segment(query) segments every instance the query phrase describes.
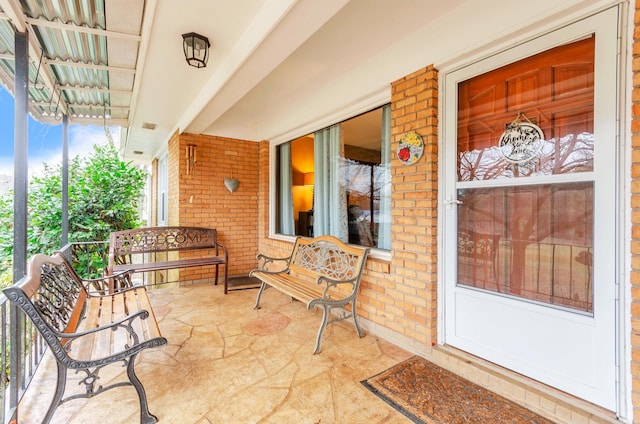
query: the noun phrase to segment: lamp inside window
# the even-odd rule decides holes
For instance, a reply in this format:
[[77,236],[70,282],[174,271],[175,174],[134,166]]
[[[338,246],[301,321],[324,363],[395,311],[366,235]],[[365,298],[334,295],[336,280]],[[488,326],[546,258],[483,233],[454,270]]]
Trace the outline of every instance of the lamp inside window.
[[308,172],[304,174],[303,185],[306,186],[313,186],[314,184],[314,173],[312,172]]

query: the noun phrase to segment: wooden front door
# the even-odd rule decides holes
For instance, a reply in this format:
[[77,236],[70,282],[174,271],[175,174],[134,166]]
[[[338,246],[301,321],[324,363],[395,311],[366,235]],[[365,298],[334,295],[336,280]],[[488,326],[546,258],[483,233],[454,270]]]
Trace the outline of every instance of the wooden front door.
[[[616,409],[615,352],[616,174],[615,170],[616,144],[616,14],[608,12],[556,32],[446,76],[446,129],[447,157],[445,231],[446,247],[445,342],[608,408]],[[558,44],[561,39],[574,41]]]

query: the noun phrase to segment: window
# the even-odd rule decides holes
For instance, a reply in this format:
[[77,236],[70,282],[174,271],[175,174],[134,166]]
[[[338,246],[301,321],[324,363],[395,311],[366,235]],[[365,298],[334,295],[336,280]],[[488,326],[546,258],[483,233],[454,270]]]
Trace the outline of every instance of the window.
[[276,229],[279,234],[308,236],[333,235],[348,243],[384,249],[390,249],[391,195],[390,152],[390,107],[387,105],[280,145],[277,149],[277,206]]
[[158,159],[158,168],[157,172],[158,178],[158,187],[157,191],[158,195],[157,202],[157,226],[163,226],[167,225],[168,221],[168,178],[167,157],[166,153]]

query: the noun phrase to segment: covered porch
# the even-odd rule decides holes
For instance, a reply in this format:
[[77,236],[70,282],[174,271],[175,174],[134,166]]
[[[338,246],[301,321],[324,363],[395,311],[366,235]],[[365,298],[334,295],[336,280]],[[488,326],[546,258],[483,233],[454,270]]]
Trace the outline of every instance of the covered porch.
[[[263,309],[253,310],[257,290],[237,290],[225,296],[222,287],[209,284],[189,285],[152,289],[150,295],[163,335],[170,341],[168,346],[144,352],[138,359],[137,372],[146,389],[150,410],[163,423],[387,423],[407,423],[408,419],[364,387],[360,382],[414,355],[370,332],[358,339],[349,321],[329,325],[324,338],[323,351],[316,355],[311,354],[321,310],[310,311],[276,290],[267,290],[263,298]],[[501,368],[473,362],[461,352],[434,350],[428,359],[504,396],[515,397],[532,411],[555,421],[560,417],[567,422],[607,423],[615,421],[606,413],[594,414],[582,409],[586,405],[558,399],[559,392],[516,378],[508,378]],[[92,399],[73,400],[59,407],[52,422],[76,424],[107,420],[114,423],[138,422],[139,406],[133,387],[123,387],[106,392]],[[39,423],[49,404],[56,380],[55,362],[47,352],[19,407],[19,423]],[[110,366],[101,373],[102,384],[126,380],[125,367]],[[483,401],[479,396],[470,403],[455,406],[471,416]],[[82,388],[76,384],[78,377],[69,373],[68,394],[75,393]]]
[[[147,212],[149,226],[181,225],[215,227],[230,256],[230,276],[244,276],[255,267],[257,252],[280,256],[289,252],[296,234],[310,235],[307,221],[319,201],[312,190],[303,209],[278,203],[290,190],[307,191],[305,180],[315,169],[296,169],[281,148],[336,125],[348,132],[347,121],[380,110],[373,148],[362,139],[352,151],[375,153],[371,164],[387,170],[386,195],[370,193],[371,215],[385,229],[388,243],[372,243],[359,296],[366,338],[357,339],[348,324],[331,326],[321,355],[310,355],[319,316],[273,291],[259,312],[253,309],[255,291],[238,291],[224,297],[221,285],[191,284],[202,277],[188,271],[180,274],[181,286],[150,291],[168,348],[142,354],[139,370],[148,392],[151,410],[164,422],[403,422],[407,420],[364,389],[359,382],[413,355],[421,356],[557,422],[634,422],[640,420],[638,393],[637,227],[638,125],[637,42],[636,4],[627,0],[522,1],[508,9],[500,0],[484,1],[257,0],[236,2],[130,0],[36,1],[0,0],[0,27],[17,41],[0,46],[1,80],[16,94],[16,197],[15,280],[20,279],[26,259],[26,113],[51,123],[122,126],[120,153],[124,159],[146,164],[152,169]],[[598,148],[608,146],[596,163],[569,175],[533,175],[526,186],[577,181],[599,183],[595,192],[611,194],[608,201],[584,200],[599,207],[584,224],[589,255],[593,228],[598,228],[597,249],[611,254],[594,266],[569,250],[567,267],[583,270],[584,297],[605,293],[580,312],[517,295],[519,290],[487,292],[485,287],[460,287],[461,246],[458,210],[465,208],[464,190],[520,185],[513,178],[462,181],[458,151],[476,151],[457,139],[468,128],[458,124],[459,79],[473,65],[487,72],[587,38],[596,40],[587,51],[593,55],[584,79],[566,71],[568,89],[589,94],[581,110],[589,123],[584,131],[571,125],[574,114],[539,114],[538,124],[548,119],[559,132],[597,132]],[[106,416],[120,423],[136,419],[137,403],[120,389],[94,399],[67,403],[56,414],[57,422],[88,422]],[[14,388],[5,417],[10,420],[20,391],[20,422],[37,421],[46,408],[53,372],[46,358],[26,390]],[[208,66],[197,69],[185,64],[181,36],[194,31],[211,40]],[[506,255],[484,255],[484,268],[468,267],[474,281],[502,276],[494,262],[499,257],[504,268],[516,268]],[[565,352],[573,340],[553,324],[559,321],[599,332],[580,335],[589,351]],[[413,163],[399,154],[408,134],[420,134],[424,149]],[[307,231],[294,233],[279,218],[292,212]],[[505,232],[492,240],[506,253],[514,236]],[[518,94],[520,101],[504,123],[512,123],[520,106],[537,109]],[[529,263],[556,262],[543,248]],[[488,150],[501,138],[503,115],[495,133],[488,137]],[[535,284],[551,281],[555,275],[537,272]],[[512,87],[528,87],[508,74],[498,84],[516,80]],[[481,106],[501,102],[469,95]],[[563,365],[580,363],[566,379]],[[507,274],[525,282],[523,268]],[[579,303],[583,291],[565,296]],[[225,186],[226,179],[236,179],[234,191]],[[602,368],[602,382],[589,379]],[[479,211],[497,210],[481,201]],[[572,81],[586,81],[584,91]],[[484,120],[471,129],[485,130]],[[346,211],[336,219],[348,222]],[[540,319],[554,314],[556,322]],[[469,303],[446,303],[461,298]],[[532,322],[539,323],[533,338]]]

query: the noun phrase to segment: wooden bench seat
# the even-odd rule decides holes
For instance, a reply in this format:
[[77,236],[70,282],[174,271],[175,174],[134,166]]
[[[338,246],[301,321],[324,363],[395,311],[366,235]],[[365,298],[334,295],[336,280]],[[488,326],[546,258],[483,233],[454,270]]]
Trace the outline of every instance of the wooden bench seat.
[[[146,424],[157,422],[157,418],[149,412],[145,389],[134,372],[135,359],[140,352],[146,349],[166,345],[168,341],[162,336],[144,287],[129,288],[110,295],[90,293],[86,286],[95,286],[101,279],[81,280],[61,254],[57,253],[52,256],[36,255],[31,259],[28,275],[14,285],[3,290],[10,301],[24,311],[49,347],[57,362],[57,384],[54,396],[43,422],[49,423],[56,409],[60,404],[76,398],[90,398],[112,388],[131,385],[136,389],[140,405],[140,422]],[[112,364],[119,367],[126,365],[128,381],[113,383],[103,386],[99,378],[100,369]],[[68,369],[82,373],[85,392],[64,397]],[[125,278],[127,274],[118,274],[113,279]]]
[[[259,278],[268,285],[276,288],[283,293],[303,303],[309,308],[309,305],[313,300],[322,298],[325,294],[326,286],[302,280],[290,274],[262,274],[259,276],[255,272],[253,275]],[[329,290],[327,294],[334,299],[344,298],[345,295],[335,290]]]
[[113,273],[116,273],[124,271],[141,272],[145,272],[189,267],[213,265],[224,265],[225,261],[224,258],[191,258],[193,259],[166,261],[161,261],[142,263],[126,263],[113,266]]
[[[224,290],[226,295],[228,288],[228,254],[226,248],[218,242],[216,229],[194,227],[172,226],[164,227],[146,227],[115,232],[110,234],[108,267],[107,274],[112,275],[121,271],[129,270],[133,272],[146,272],[205,266],[215,266],[215,283],[217,286],[219,275],[219,266],[224,265]],[[110,286],[111,293],[120,288]],[[178,259],[169,258],[172,252]]]
[[[313,354],[321,352],[321,341],[324,330],[329,323],[352,318],[358,336],[362,337],[363,333],[359,326],[356,307],[357,296],[364,266],[369,249],[347,245],[333,236],[321,236],[313,239],[297,238],[290,256],[282,258],[271,257],[261,254],[257,257],[262,266],[249,274],[261,280],[261,285],[254,308],[260,308],[261,297],[266,287],[273,287],[293,298],[304,303],[308,309],[320,306],[323,310],[323,317],[317,335]],[[333,309],[339,309],[338,314],[333,318],[329,319]],[[349,305],[350,311],[346,310]]]

